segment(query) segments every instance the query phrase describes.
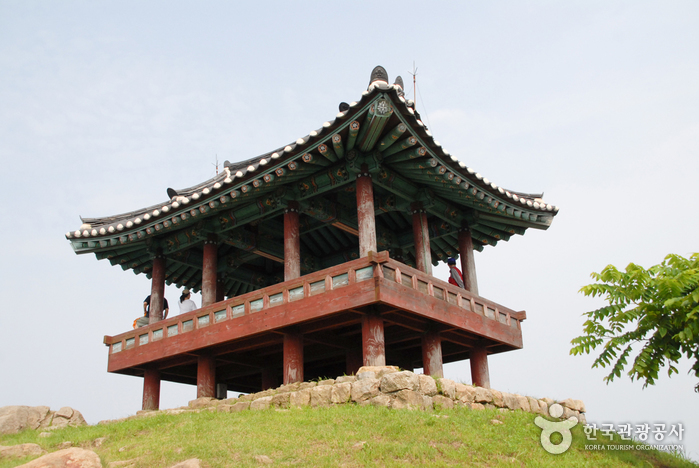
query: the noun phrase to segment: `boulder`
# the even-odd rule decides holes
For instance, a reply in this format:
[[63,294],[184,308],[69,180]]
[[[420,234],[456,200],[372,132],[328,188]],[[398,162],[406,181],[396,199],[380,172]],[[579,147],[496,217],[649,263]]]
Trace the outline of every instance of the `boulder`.
[[395,399],[392,404],[392,409],[412,409],[410,410],[420,409],[424,407],[425,403],[422,395],[416,391],[408,389],[404,389],[395,393]]
[[493,401],[493,397],[492,392],[488,389],[481,387],[475,387],[476,392],[475,395],[474,402],[479,403],[489,403]]
[[12,446],[0,446],[0,459],[5,458],[21,458],[29,456],[38,456],[46,453],[38,444],[30,443],[21,444]]
[[320,385],[310,389],[310,404],[312,407],[325,406],[329,406],[331,403],[331,398],[332,386],[328,385]]
[[438,378],[437,381],[442,394],[447,397],[452,399],[456,399],[456,383],[452,380],[444,378]]
[[402,372],[389,373],[383,376],[380,381],[380,390],[384,393],[391,393],[406,389],[411,391],[418,390],[420,381],[418,376],[412,372],[408,371],[400,371]]
[[327,380],[323,380],[319,381],[317,385],[319,386],[330,385],[334,385],[336,381],[334,380],[336,379],[325,379]]
[[472,410],[485,410],[485,406],[483,404],[479,403],[472,403],[471,402],[470,407]]
[[331,394],[331,402],[334,404],[341,404],[346,403],[350,400],[351,394],[351,382],[345,382],[336,384],[332,387]]
[[247,410],[251,409],[250,408],[251,402],[247,401],[242,401],[230,406],[229,411],[232,412],[237,412]]
[[499,390],[490,389],[490,392],[492,396],[492,402],[496,407],[500,407],[501,408],[506,406],[504,400],[503,392],[497,391]]
[[463,403],[470,403],[474,402],[476,393],[475,387],[468,385],[457,383],[456,386],[456,398]]
[[518,409],[527,412],[531,412],[531,409],[528,398],[525,396],[515,394],[516,402],[516,408],[514,409]]
[[336,379],[336,383],[349,383],[353,382],[357,380],[357,377],[353,375],[349,375],[351,376],[341,376]]
[[204,408],[215,404],[220,400],[210,397],[202,397],[188,402],[189,408],[196,409]]
[[437,395],[432,398],[435,409],[454,409],[454,400],[448,397],[440,395]]
[[253,410],[258,410],[267,409],[270,407],[271,401],[273,397],[271,396],[264,396],[266,397],[258,398],[256,399],[251,402],[250,403],[250,409]]
[[393,400],[389,395],[380,394],[372,398],[361,403],[359,403],[364,405],[369,404],[373,406],[391,408]]
[[428,375],[422,374],[418,376],[419,380],[419,391],[423,394],[431,397],[437,394],[438,390],[435,379]]
[[385,375],[389,373],[399,372],[400,369],[396,366],[361,366],[357,372],[357,379],[360,380],[369,378],[372,379],[381,379]]
[[99,457],[94,451],[77,448],[67,448],[69,449],[60,450],[43,456],[26,464],[21,465],[19,468],[57,468],[61,467],[80,468],[103,468]]
[[280,393],[273,395],[271,401],[270,406],[278,408],[288,408],[290,404],[290,392],[283,392],[285,393]]
[[585,412],[586,412],[584,403],[581,400],[567,399],[560,402],[558,403],[561,405],[575,411],[584,413]]
[[310,403],[310,394],[311,388],[306,388],[291,393],[289,394],[290,400],[290,406],[295,407],[308,406]]
[[0,409],[0,434],[10,434],[19,432],[26,429],[37,429],[40,427],[46,427],[50,422],[50,408],[46,406],[39,406],[35,407],[25,406],[5,406]]
[[376,396],[379,394],[379,390],[380,380],[368,378],[355,381],[351,385],[351,400],[357,402],[367,400]]

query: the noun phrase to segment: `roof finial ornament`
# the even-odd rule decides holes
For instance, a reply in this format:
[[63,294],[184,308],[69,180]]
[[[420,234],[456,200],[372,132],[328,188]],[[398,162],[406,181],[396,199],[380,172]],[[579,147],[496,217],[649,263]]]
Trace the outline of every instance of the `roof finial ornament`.
[[350,105],[349,104],[345,102],[341,102],[339,105],[339,111],[341,112],[345,112],[349,110],[350,109]]
[[385,69],[381,66],[376,66],[372,71],[370,79],[369,89],[374,84],[383,83],[388,85],[388,75]]
[[405,95],[404,90],[404,84],[401,76],[397,76],[395,80],[394,85],[395,85],[399,87],[398,92],[398,96],[402,97]]
[[178,196],[178,194],[175,190],[171,188],[167,188],[167,193],[168,197],[172,200],[174,198]]

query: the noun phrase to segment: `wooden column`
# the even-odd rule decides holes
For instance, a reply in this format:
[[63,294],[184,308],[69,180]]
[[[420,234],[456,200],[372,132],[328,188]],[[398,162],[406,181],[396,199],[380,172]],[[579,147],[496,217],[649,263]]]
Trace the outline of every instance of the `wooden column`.
[[142,410],[159,410],[160,386],[161,379],[159,371],[152,369],[146,369],[144,373],[144,386],[143,393]]
[[153,260],[153,266],[151,276],[152,282],[151,289],[149,313],[149,323],[152,324],[157,322],[163,319],[164,292],[165,284],[165,259],[159,251]]
[[261,382],[262,390],[268,390],[266,389],[276,388],[278,385],[276,374],[273,368],[269,367],[263,367],[262,370]]
[[284,213],[284,280],[287,281],[300,277],[300,245],[299,222],[299,207],[297,202],[291,201]]
[[459,236],[458,238],[461,266],[465,289],[477,295],[479,294],[476,273],[472,237],[468,228],[462,228],[459,232]]
[[225,284],[224,279],[220,273],[217,277],[216,290],[216,302],[220,302],[225,300]]
[[443,377],[443,364],[441,342],[441,338],[438,332],[432,331],[427,331],[422,337],[422,346],[423,374],[435,377]]
[[470,352],[470,362],[472,381],[473,384],[484,388],[490,388],[489,373],[487,359],[487,349],[483,346],[479,346],[471,349]]
[[380,316],[371,314],[362,316],[362,342],[363,366],[386,366],[385,351],[384,326],[383,320]]
[[207,306],[216,302],[217,270],[217,244],[215,236],[210,235],[204,244],[203,251],[202,287],[202,308]]
[[422,203],[414,203],[411,205],[413,230],[417,269],[429,275],[432,275],[432,267],[428,225],[426,212],[422,208]]
[[357,208],[359,240],[359,253],[360,257],[366,257],[370,251],[377,251],[376,233],[374,213],[374,205],[373,186],[371,176],[368,171],[368,166],[364,163],[361,168],[362,172],[357,176],[356,187]]
[[304,378],[303,359],[303,335],[299,333],[285,333],[283,344],[283,385],[296,382],[302,382]]
[[352,375],[356,374],[359,369],[363,364],[363,358],[361,349],[347,349],[346,352],[346,371],[345,371],[347,375]]
[[214,398],[216,396],[215,375],[215,359],[209,354],[202,354],[198,356],[197,371],[197,398],[208,397]]

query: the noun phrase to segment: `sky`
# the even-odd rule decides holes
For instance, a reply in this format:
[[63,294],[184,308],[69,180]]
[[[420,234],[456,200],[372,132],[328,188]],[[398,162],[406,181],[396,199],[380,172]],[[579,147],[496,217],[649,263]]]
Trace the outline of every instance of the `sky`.
[[[286,145],[335,117],[339,103],[359,100],[375,65],[385,66],[391,81],[401,74],[409,98],[414,98],[410,72],[417,68],[417,107],[432,133],[445,149],[498,185],[521,192],[544,192],[545,201],[561,208],[548,231],[533,230],[475,254],[480,295],[513,309],[528,311],[523,329],[524,349],[489,357],[491,384],[494,389],[540,397],[583,399],[589,421],[611,424],[684,424],[683,446],[689,457],[699,461],[699,400],[686,359],[679,363],[680,373],[647,388],[624,377],[606,385],[606,369],[590,369],[594,356],[569,356],[570,340],[582,333],[583,313],[604,305],[577,292],[609,263],[621,268],[632,262],[649,268],[671,253],[687,256],[698,251],[699,205],[696,189],[699,156],[699,3],[690,1],[452,2],[247,2],[244,8],[232,2],[200,1],[0,1],[0,184],[0,277],[5,296],[0,314],[0,405],[73,406],[91,423],[134,414],[141,406],[142,378],[106,373],[107,351],[101,339],[126,331],[140,313],[151,282],[143,275],[136,276],[89,255],[75,256],[64,234],[81,226],[80,218],[112,215],[167,201],[166,188],[187,188],[215,175],[215,162],[244,160]],[[196,387],[163,383],[160,408],[179,407],[196,396]],[[470,384],[468,361],[444,366],[447,377]],[[180,291],[168,286],[166,296],[174,306]],[[448,277],[442,266],[434,274]]]

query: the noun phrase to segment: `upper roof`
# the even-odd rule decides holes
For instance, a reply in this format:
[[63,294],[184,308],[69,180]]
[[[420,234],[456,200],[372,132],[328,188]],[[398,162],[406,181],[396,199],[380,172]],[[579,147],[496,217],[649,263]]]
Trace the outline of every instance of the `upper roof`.
[[302,259],[305,271],[313,271],[357,256],[356,209],[353,183],[363,166],[373,176],[379,250],[388,250],[408,264],[414,262],[410,224],[411,209],[422,207],[428,215],[433,263],[458,254],[457,231],[463,227],[469,227],[477,250],[524,232],[527,228],[548,229],[559,208],[542,201],[542,194],[528,194],[506,189],[491,182],[446,151],[422,122],[413,102],[405,99],[400,76],[392,86],[383,67],[375,67],[368,88],[355,103],[340,103],[340,112],[317,130],[285,146],[245,161],[224,164],[224,172],[210,179],[187,189],[167,190],[169,199],[159,204],[122,214],[98,218],[83,218],[81,228],[66,234],[76,253],[92,253],[137,273],[150,271],[153,257],[159,249],[172,261],[166,272],[166,282],[198,289],[201,279],[200,244],[213,233],[225,247],[218,252],[226,261],[218,268],[226,279],[227,296],[248,291],[279,279],[275,263],[283,259],[280,237],[281,214],[291,200],[299,202],[302,215]]

